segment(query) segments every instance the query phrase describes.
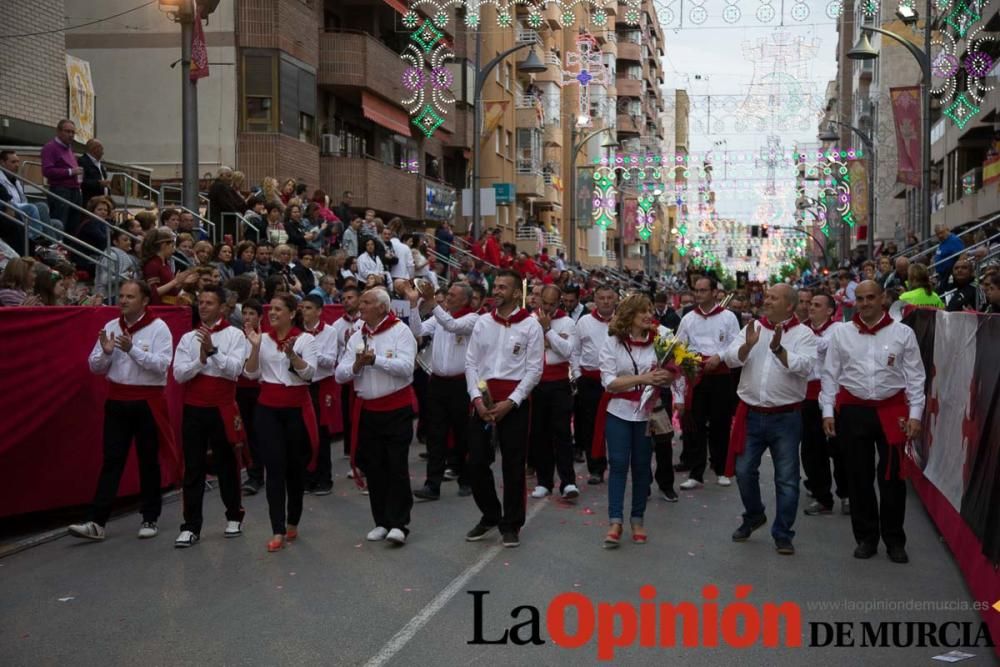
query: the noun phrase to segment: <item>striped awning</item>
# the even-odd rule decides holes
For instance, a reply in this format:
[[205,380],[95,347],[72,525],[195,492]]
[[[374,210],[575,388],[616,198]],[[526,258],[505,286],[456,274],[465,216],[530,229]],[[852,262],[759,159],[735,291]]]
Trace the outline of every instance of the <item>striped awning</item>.
[[385,128],[404,136],[411,136],[408,116],[404,111],[384,100],[366,91],[362,91],[362,110],[364,117],[380,125]]

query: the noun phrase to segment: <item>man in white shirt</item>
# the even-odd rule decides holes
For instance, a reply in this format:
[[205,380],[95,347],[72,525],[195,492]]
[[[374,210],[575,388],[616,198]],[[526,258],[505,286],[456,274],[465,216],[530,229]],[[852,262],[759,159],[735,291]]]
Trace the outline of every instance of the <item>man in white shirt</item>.
[[302,316],[304,330],[313,336],[317,359],[317,366],[310,384],[310,393],[318,422],[319,436],[319,446],[316,470],[306,476],[305,492],[319,496],[332,494],[333,484],[331,450],[332,432],[331,428],[340,409],[339,401],[334,402],[336,380],[333,376],[339,354],[339,343],[336,329],[322,321],[323,307],[322,297],[312,294],[304,296],[299,305],[299,310]]
[[744,510],[742,525],[731,535],[734,542],[746,541],[752,532],[766,523],[765,508],[760,493],[759,468],[763,453],[769,450],[774,467],[776,494],[776,514],[771,531],[778,554],[794,555],[793,537],[799,497],[799,445],[802,425],[800,409],[806,394],[808,376],[816,362],[816,337],[793,316],[798,296],[789,284],[777,284],[767,290],[764,308],[766,316],[758,325],[752,321],[722,354],[723,362],[732,368],[743,367],[737,394],[741,402],[735,415],[726,472],[730,476],[734,468]]
[[587,312],[580,300],[580,288],[573,284],[562,289],[561,300],[563,309],[575,324]]
[[158,533],[157,522],[161,509],[159,452],[161,448],[181,467],[175,446],[164,390],[173,350],[173,340],[169,329],[164,322],[147,311],[151,295],[149,285],[139,281],[128,281],[121,285],[119,293],[120,317],[111,321],[99,332],[98,340],[88,358],[91,372],[108,377],[110,388],[105,405],[104,434],[104,458],[88,522],[68,526],[72,536],[102,541],[133,439],[136,445],[142,501],[140,510],[143,520],[138,534],[139,538],[152,538]]
[[575,482],[573,443],[571,428],[573,398],[570,382],[570,359],[576,346],[576,334],[573,320],[559,306],[561,290],[554,285],[547,285],[542,290],[539,307],[534,316],[543,329],[544,361],[541,379],[532,392],[531,405],[530,445],[536,470],[537,485],[531,494],[533,498],[544,498],[552,493],[554,486],[554,472],[558,469],[561,498],[571,501],[579,496],[579,490]]
[[[844,453],[836,438],[828,438],[823,430],[821,409],[819,403],[821,372],[825,362],[828,345],[833,333],[844,324],[833,320],[837,303],[827,294],[817,294],[811,298],[808,310],[809,319],[804,324],[816,335],[817,349],[817,362],[810,374],[806,397],[802,409],[803,428],[801,450],[802,467],[806,477],[805,486],[816,499],[803,510],[807,516],[832,514],[834,501],[832,490],[833,481],[836,480],[836,494],[841,500],[841,510],[843,514],[850,514],[850,506]],[[833,477],[830,470],[831,461],[833,465]],[[800,299],[804,290],[799,290]]]
[[[344,309],[343,315],[331,325],[335,332],[338,343],[338,348],[337,365],[346,350],[348,339],[363,325],[358,310],[361,291],[356,286],[347,286],[341,292],[341,304]],[[350,456],[350,445],[352,437],[351,406],[353,391],[353,382],[346,382],[341,388],[341,405],[343,448],[343,456]]]
[[691,490],[703,486],[705,467],[710,460],[720,486],[729,486],[732,480],[724,474],[733,410],[733,381],[731,373],[721,356],[740,332],[739,322],[732,312],[720,306],[716,297],[717,283],[714,278],[702,277],[695,281],[694,294],[696,306],[683,317],[676,333],[678,339],[703,358],[702,374],[693,390],[684,430],[683,448],[679,465],[674,468],[679,471],[689,470],[689,478],[680,484],[680,489]]
[[[408,451],[413,435],[414,399],[412,380],[416,354],[416,342],[408,327],[391,312],[389,294],[382,287],[364,291],[358,304],[363,327],[351,336],[334,374],[339,384],[353,382],[356,399],[353,407],[352,462],[365,474],[375,528],[366,535],[369,541],[387,540],[398,546],[405,544],[413,501],[409,480]],[[361,483],[356,471],[355,480]]]
[[[436,500],[440,498],[440,488],[448,467],[455,473],[461,497],[471,495],[465,461],[468,451],[469,397],[465,381],[465,361],[470,337],[479,317],[470,307],[473,291],[467,283],[455,283],[449,288],[443,307],[435,303],[433,286],[429,283],[423,283],[423,297],[415,290],[409,292],[411,311],[410,328],[419,343],[422,338],[431,338],[431,375],[428,382],[426,403],[423,416],[427,422],[427,445],[428,451],[426,479],[422,487],[413,492],[416,497],[425,500]],[[449,433],[453,442],[452,452],[448,451]],[[428,314],[429,318],[421,322],[421,316]]]
[[576,380],[576,391],[574,411],[574,436],[577,447],[584,447],[589,475],[588,485],[601,484],[607,467],[606,457],[595,458],[591,446],[594,434],[594,421],[603,391],[600,375],[599,356],[608,335],[608,326],[616,308],[618,299],[617,291],[607,285],[601,285],[594,292],[595,308],[576,322],[576,350],[573,356],[573,375]]
[[[501,270],[495,278],[493,292],[495,311],[479,318],[473,331],[466,358],[465,374],[468,391],[474,407],[470,428],[469,477],[476,503],[482,514],[480,521],[466,536],[466,541],[479,541],[499,526],[504,547],[519,547],[519,532],[525,521],[525,465],[530,412],[528,401],[542,374],[544,350],[542,326],[520,305],[522,298],[522,279],[515,271]],[[504,496],[502,506],[497,495],[491,468],[497,443],[501,451]],[[484,397],[483,385],[489,390]]]
[[[904,528],[906,487],[902,477],[905,442],[919,437],[925,403],[924,386],[926,375],[914,332],[906,325],[892,320],[882,307],[883,289],[874,281],[863,281],[855,292],[857,315],[831,336],[822,375],[821,404],[824,430],[829,437],[837,436],[845,448],[850,492],[852,529],[858,545],[854,553],[855,558],[868,559],[877,553],[879,538],[884,541],[890,561],[908,563]],[[876,474],[881,503],[876,499],[874,488]],[[872,464],[876,450],[878,454],[877,469]]]
[[173,373],[175,380],[184,386],[184,404],[182,428],[184,458],[183,509],[184,522],[174,544],[176,548],[188,548],[199,542],[203,519],[203,503],[208,454],[212,450],[213,466],[219,482],[220,495],[226,509],[227,522],[223,535],[227,538],[242,536],[243,509],[240,490],[241,448],[246,445],[246,433],[236,401],[236,382],[249,355],[249,345],[243,332],[232,326],[223,316],[225,293],[221,287],[206,287],[198,294],[198,312],[201,324],[198,328],[183,335],[174,356]]

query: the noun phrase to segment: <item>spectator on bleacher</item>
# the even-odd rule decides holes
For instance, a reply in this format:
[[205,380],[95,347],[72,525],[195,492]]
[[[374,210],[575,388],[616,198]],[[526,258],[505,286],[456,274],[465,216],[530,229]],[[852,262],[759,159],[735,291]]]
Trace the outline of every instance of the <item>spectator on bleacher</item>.
[[[138,237],[141,241],[145,231],[138,217],[141,213],[151,213],[147,211],[142,211],[134,216],[129,216],[123,224],[118,225],[134,236]],[[155,225],[155,216],[152,217],[153,222]]]
[[95,291],[105,297],[116,296],[117,285],[109,285],[110,279],[113,274],[117,276],[118,283],[139,278],[140,269],[138,258],[132,253],[132,240],[123,229],[114,229],[111,233],[111,245],[108,249],[111,256],[102,258],[97,265],[95,280]]
[[397,217],[392,219],[383,232],[383,243],[386,247],[387,251],[391,250],[397,261],[395,263],[389,262],[389,268],[392,279],[412,280],[414,276],[414,262],[409,241],[411,234],[402,235],[402,220]]
[[339,205],[334,208],[334,212],[342,223],[346,226],[356,217],[352,210],[352,204],[353,196],[351,191],[344,191]]
[[950,278],[952,269],[957,259],[957,255],[966,247],[960,236],[951,232],[947,225],[939,224],[935,226],[934,232],[939,242],[937,249],[934,255],[932,264],[936,270],[939,282],[939,290],[943,291]]
[[294,246],[301,252],[320,236],[318,230],[314,230],[304,221],[302,208],[299,204],[293,203],[286,206],[283,227],[287,235],[287,243]]
[[214,246],[208,241],[197,241],[193,247],[193,254],[195,266],[208,266],[213,262],[214,256]]
[[296,183],[295,179],[287,179],[282,185],[279,196],[282,203],[287,206],[289,202],[293,199],[295,195]]
[[324,305],[331,305],[337,303],[338,293],[336,287],[336,283],[334,275],[330,274],[326,274],[318,281],[318,285],[308,293],[322,299]]
[[293,248],[286,243],[275,247],[273,257],[275,268],[275,272],[283,274],[286,278],[292,293],[300,297],[306,294],[315,287],[315,280],[310,269],[294,261]]
[[232,246],[227,243],[220,243],[215,246],[213,250],[212,259],[213,264],[218,270],[220,274],[220,280],[223,285],[235,276],[234,265],[234,255]]
[[238,171],[233,171],[231,186],[238,196],[245,202],[245,188],[246,178],[244,172],[236,170]]
[[246,240],[251,240],[256,242],[261,239],[266,223],[266,205],[262,197],[258,195],[253,195],[247,199],[247,209],[244,214],[244,217],[249,226],[242,230],[242,237]]
[[973,281],[973,265],[968,259],[960,258],[954,265],[952,269],[952,282],[948,289],[947,312],[956,312],[965,310],[976,311],[981,300],[980,291]]
[[[209,220],[217,225],[221,225],[224,220],[222,214],[243,214],[245,202],[241,194],[234,188],[233,181],[234,172],[227,166],[223,166],[218,169],[216,177],[208,191],[209,209]],[[229,224],[233,224],[237,221],[232,215],[227,215],[225,222]]]
[[290,285],[284,275],[277,273],[270,276],[264,283],[263,287],[264,293],[264,302],[269,303],[276,295],[283,294],[291,294],[292,292]]
[[368,237],[365,239],[364,252],[357,259],[357,269],[356,274],[359,280],[363,283],[367,283],[370,275],[382,276],[385,272],[384,267],[376,251],[376,246],[374,238]]
[[986,275],[983,282],[986,304],[983,313],[995,314],[1000,313],[1000,272],[995,271]]
[[451,246],[454,245],[454,235],[448,222],[442,222],[440,226],[436,229],[434,234],[435,242],[435,251],[446,264],[451,256]]
[[265,177],[262,181],[259,195],[265,206],[272,203],[276,203],[283,209],[284,205],[281,198],[277,179],[270,177]]
[[176,233],[178,231],[180,223],[180,211],[172,208],[166,208],[161,211],[159,224],[161,227],[165,227]]
[[242,241],[237,246],[234,255],[234,259],[232,265],[233,275],[238,276],[255,271],[253,267],[256,253],[256,244],[251,241]]
[[0,306],[27,306],[40,305],[41,301],[32,293],[36,275],[34,269],[35,259],[28,257],[19,257],[9,261],[0,278]]
[[495,266],[500,266],[501,258],[501,232],[500,228],[494,228],[486,240],[484,250],[484,258],[486,262]]
[[190,233],[178,233],[176,237],[176,245],[172,260],[174,266],[183,269],[193,268],[196,264],[193,251],[194,245],[194,239]]
[[80,211],[66,202],[82,207],[84,202],[81,190],[81,184],[83,177],[83,168],[79,166],[72,149],[75,132],[75,126],[72,121],[64,119],[57,124],[55,137],[43,146],[41,153],[42,173],[48,183],[49,190],[53,196],[49,197],[49,208],[51,217],[62,221],[66,232],[76,237],[81,218]]
[[86,143],[84,152],[80,156],[78,162],[83,171],[83,177],[81,185],[83,202],[88,202],[94,197],[110,196],[110,188],[111,182],[107,174],[107,170],[102,163],[104,151],[102,143],[96,139],[91,139]]
[[41,306],[62,306],[69,305],[66,290],[61,274],[42,262],[36,262],[33,268],[35,274],[33,291]]
[[946,306],[932,287],[927,267],[922,264],[910,264],[907,281],[908,291],[900,295],[900,300],[910,305],[932,307],[942,309]]
[[206,231],[201,226],[199,221],[192,212],[182,209],[179,213],[179,221],[177,229],[177,233],[184,233],[188,234],[195,240],[204,240],[208,238]]
[[303,217],[302,228],[306,234],[313,233],[314,238],[306,243],[306,247],[321,253],[325,252],[331,248],[339,247],[340,237],[342,233],[342,226],[338,221],[332,222],[325,220],[320,212],[320,206],[314,202],[310,202],[305,207]]
[[360,230],[362,223],[361,219],[357,217],[353,217],[344,232],[341,247],[345,254],[349,258],[356,258],[359,253]]
[[261,281],[261,283],[265,283],[268,277],[274,273],[275,268],[271,261],[273,251],[273,247],[268,241],[262,241],[256,247],[255,257],[253,266],[253,270]]
[[[61,231],[65,228],[61,220],[51,218],[48,205],[42,202],[36,203],[30,203],[25,194],[22,183],[17,176],[0,171],[0,202],[5,202],[14,208],[30,220],[28,230],[29,238],[35,240],[39,237],[39,233],[43,231],[50,235],[54,235],[56,239],[61,239],[61,234],[45,228],[38,222],[45,223]],[[19,172],[21,160],[14,150],[2,150],[0,154],[0,164],[14,175]],[[23,239],[23,228],[12,228],[8,235],[14,240]],[[0,227],[14,225],[8,221],[0,220]]]
[[272,245],[279,245],[287,242],[288,235],[282,222],[282,213],[283,207],[275,203],[271,202],[266,204],[265,208],[266,214],[266,221],[265,236]]
[[163,303],[173,303],[180,291],[180,287],[190,274],[189,270],[175,274],[171,266],[171,258],[174,254],[176,239],[172,231],[164,226],[149,232],[144,238],[141,255],[142,274],[144,279],[151,288],[152,294],[150,304],[157,305]]

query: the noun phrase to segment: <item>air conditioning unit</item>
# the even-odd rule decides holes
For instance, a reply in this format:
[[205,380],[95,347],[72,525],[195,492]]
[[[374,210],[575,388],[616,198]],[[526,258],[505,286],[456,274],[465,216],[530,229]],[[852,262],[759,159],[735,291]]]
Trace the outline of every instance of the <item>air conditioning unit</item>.
[[331,134],[321,134],[321,155],[334,155],[340,153],[340,139],[339,135]]

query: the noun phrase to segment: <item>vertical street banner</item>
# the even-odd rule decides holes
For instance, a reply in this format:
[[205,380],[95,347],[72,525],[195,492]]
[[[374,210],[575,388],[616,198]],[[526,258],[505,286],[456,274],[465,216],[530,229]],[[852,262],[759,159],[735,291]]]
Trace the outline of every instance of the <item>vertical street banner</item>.
[[897,182],[907,185],[917,186],[921,185],[921,140],[920,136],[921,122],[920,86],[914,86],[889,88],[897,140]]
[[201,10],[197,10],[193,25],[190,72],[189,77],[192,82],[197,82],[198,80],[209,76],[209,66],[207,48],[202,22]]
[[68,83],[68,95],[69,103],[68,118],[76,125],[76,140],[85,143],[96,136],[95,117],[95,92],[89,62],[70,55],[66,55],[66,67]]
[[850,188],[850,206],[858,233],[858,239],[862,241],[862,227],[867,234],[870,217],[869,205],[870,201],[869,161],[865,159],[859,160],[853,160],[848,163],[848,168]]
[[637,240],[637,229],[638,201],[634,198],[630,198],[623,201],[622,230],[623,250],[626,245],[635,244]]
[[510,101],[502,100],[504,101],[485,102],[484,125],[482,135],[483,142],[488,138],[501,122],[504,114]]

